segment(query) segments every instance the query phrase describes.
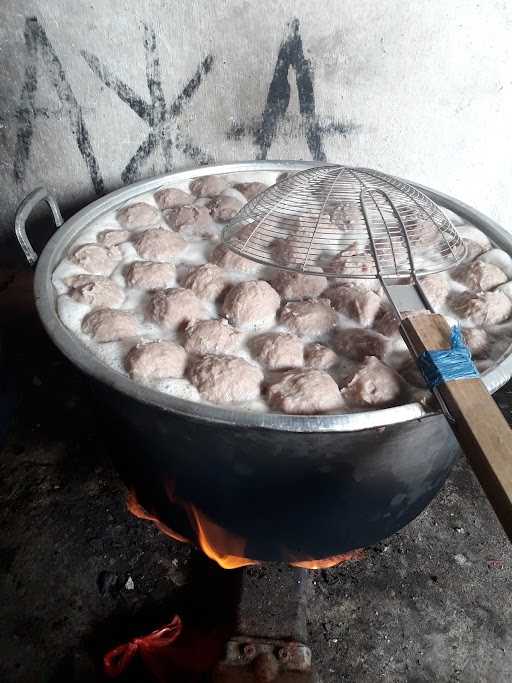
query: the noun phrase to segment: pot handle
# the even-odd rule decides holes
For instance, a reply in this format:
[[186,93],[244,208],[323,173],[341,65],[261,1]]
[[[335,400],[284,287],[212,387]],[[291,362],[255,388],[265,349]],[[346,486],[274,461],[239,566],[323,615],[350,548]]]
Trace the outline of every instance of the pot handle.
[[42,201],[46,202],[50,208],[57,228],[61,226],[64,222],[59,208],[55,198],[46,188],[40,187],[28,194],[18,207],[15,218],[15,234],[27,260],[30,265],[34,265],[38,259],[38,255],[33,248],[27,236],[26,229],[26,221],[36,205]]

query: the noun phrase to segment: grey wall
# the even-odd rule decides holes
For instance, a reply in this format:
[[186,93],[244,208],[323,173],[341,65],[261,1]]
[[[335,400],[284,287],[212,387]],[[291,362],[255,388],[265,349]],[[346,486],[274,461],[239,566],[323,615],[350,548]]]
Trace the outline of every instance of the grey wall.
[[108,191],[145,176],[206,163],[254,158],[316,158],[372,166],[429,184],[473,203],[506,225],[512,227],[512,135],[512,4],[504,0],[411,0],[337,0],[163,0],[131,1],[2,0],[0,92],[1,236],[11,230],[14,207],[27,192],[42,183],[54,192],[68,211]]

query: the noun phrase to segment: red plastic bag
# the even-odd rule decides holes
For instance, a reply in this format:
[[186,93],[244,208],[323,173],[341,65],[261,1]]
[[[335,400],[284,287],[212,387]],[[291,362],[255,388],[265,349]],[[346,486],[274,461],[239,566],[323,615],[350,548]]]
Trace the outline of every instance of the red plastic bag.
[[104,672],[110,678],[115,678],[126,672],[135,657],[139,657],[147,671],[160,683],[182,683],[184,673],[188,674],[188,680],[193,681],[195,676],[206,672],[213,668],[223,654],[225,636],[219,632],[206,635],[190,631],[184,632],[180,617],[176,615],[169,623],[145,636],[138,637],[109,651],[104,657]]

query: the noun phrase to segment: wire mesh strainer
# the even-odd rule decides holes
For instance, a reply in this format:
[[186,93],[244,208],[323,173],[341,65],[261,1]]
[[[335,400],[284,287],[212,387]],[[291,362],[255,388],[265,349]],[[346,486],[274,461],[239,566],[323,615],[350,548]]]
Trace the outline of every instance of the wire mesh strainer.
[[245,206],[224,230],[224,241],[234,251],[257,262],[307,274],[327,274],[334,277],[367,278],[380,276],[395,280],[409,277],[411,273],[419,276],[442,271],[459,263],[465,255],[465,245],[451,223],[438,206],[417,189],[395,178],[373,170],[331,165],[309,169],[291,176],[256,197]]
[[[421,285],[421,276],[442,272],[459,264],[465,257],[465,245],[452,224],[437,205],[417,189],[401,180],[374,170],[334,165],[327,165],[296,173],[257,196],[245,206],[223,231],[225,246],[242,256],[256,262],[307,275],[321,275],[350,280],[378,278],[401,321],[400,331],[413,356],[433,359],[433,352],[451,348],[450,328],[442,316],[434,314]],[[508,535],[512,540],[512,433],[502,414],[478,376],[464,379],[463,371],[453,380],[445,380],[433,389],[455,433]]]

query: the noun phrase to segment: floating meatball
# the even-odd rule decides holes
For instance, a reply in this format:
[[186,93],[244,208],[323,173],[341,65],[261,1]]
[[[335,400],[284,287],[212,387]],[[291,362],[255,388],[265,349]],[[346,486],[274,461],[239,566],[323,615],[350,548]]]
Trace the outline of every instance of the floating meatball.
[[69,296],[76,301],[82,303],[95,307],[116,307],[122,305],[125,297],[121,288],[109,278],[103,276],[83,275],[78,275],[67,278],[66,283],[69,287]]
[[306,414],[310,415],[334,410],[340,407],[341,402],[339,389],[336,383],[328,373],[314,369],[307,369],[303,370],[293,370],[285,373],[275,382],[268,387],[268,401],[271,408],[290,414]]
[[108,248],[95,244],[83,244],[74,249],[70,256],[70,260],[88,272],[93,274],[102,275],[110,275],[113,271],[121,257],[121,253],[117,247]]
[[143,258],[150,261],[165,262],[171,260],[185,249],[186,243],[182,237],[171,231],[160,228],[154,228],[136,234],[133,240],[134,247],[139,255]]
[[323,270],[327,273],[333,273],[347,275],[367,275],[370,277],[376,273],[375,263],[372,256],[367,252],[365,248],[354,243],[333,257],[324,265]]
[[277,370],[301,367],[303,363],[303,345],[301,340],[297,337],[293,335],[284,333],[266,333],[253,338],[250,343],[250,348],[255,358],[263,365],[270,369]]
[[418,368],[415,360],[411,358],[405,365],[401,367],[400,374],[404,380],[413,386],[422,388],[426,388],[426,384],[422,374]]
[[310,275],[289,271],[278,270],[272,278],[271,283],[272,285],[285,301],[292,300],[299,300],[307,298],[316,298],[325,290],[328,284],[328,279],[322,276]]
[[273,324],[275,320],[275,316],[281,302],[278,294],[266,281],[250,281],[240,283],[231,288],[224,300],[221,313],[233,324],[237,326],[259,326]]
[[107,230],[102,232],[98,234],[97,240],[105,247],[111,247],[116,246],[124,242],[128,241],[130,235],[130,231],[126,230]]
[[254,197],[266,190],[268,186],[260,182],[254,182],[250,183],[246,183],[236,184],[235,187],[248,201],[252,200]]
[[356,204],[334,202],[328,204],[326,208],[330,221],[342,230],[350,230],[356,228],[358,222],[361,221],[361,209]]
[[213,403],[240,403],[255,400],[260,397],[260,387],[263,380],[263,374],[261,369],[238,357],[206,355],[193,360],[189,365],[188,374],[190,381],[198,390],[204,399]]
[[[201,236],[204,229],[210,225],[211,221],[210,213],[206,207],[187,205],[173,208],[165,211],[165,219],[168,225],[177,232],[186,232],[185,227],[193,227],[195,236]],[[206,232],[208,237],[208,230]]]
[[454,276],[457,280],[461,282],[473,291],[486,291],[494,288],[507,281],[507,277],[503,271],[498,267],[490,263],[486,263],[481,260],[476,260],[468,265],[458,269]]
[[297,334],[305,336],[318,336],[328,333],[336,324],[336,314],[330,304],[329,300],[322,298],[287,303],[283,308],[279,317],[279,322],[285,325],[288,329]]
[[257,272],[262,267],[257,263],[245,258],[233,252],[222,244],[218,244],[213,251],[210,257],[211,262],[228,271],[251,273]]
[[480,326],[497,324],[503,322],[509,318],[512,313],[512,301],[502,291],[494,291],[477,293],[467,291],[459,293],[454,293],[450,298],[449,302],[450,306],[457,316],[461,318],[467,318],[474,324]]
[[466,240],[470,240],[480,245],[482,251],[485,252],[491,249],[491,244],[488,237],[480,230],[473,226],[467,225],[463,225],[458,228],[458,233],[466,243]]
[[200,320],[188,324],[184,332],[184,348],[190,353],[198,354],[202,355],[207,354],[214,354],[218,355],[231,354],[237,351],[240,346],[242,339],[242,335],[225,320]]
[[370,326],[374,322],[375,318],[381,307],[382,301],[381,297],[373,291],[355,286],[339,285],[328,290],[325,295],[330,301],[334,309],[341,313],[365,326]]
[[226,222],[230,220],[239,212],[243,205],[239,200],[234,197],[228,196],[218,196],[210,202],[208,206],[209,206],[210,213],[214,220],[218,222]]
[[123,311],[107,308],[103,308],[93,311],[84,317],[81,327],[83,332],[89,335],[97,342],[102,343],[116,341],[136,336],[138,333],[138,324],[136,319],[129,311]]
[[304,364],[308,367],[320,370],[326,370],[337,364],[339,359],[336,353],[331,349],[319,343],[311,343],[306,346],[304,350]]
[[345,385],[341,390],[341,395],[350,405],[364,407],[373,407],[390,405],[396,402],[400,395],[401,391],[400,377],[397,372],[380,361],[377,357],[370,356],[365,359],[363,363],[347,381]]
[[154,195],[154,198],[160,210],[165,210],[190,204],[194,202],[194,197],[188,193],[176,188],[166,188],[157,191]]
[[226,289],[226,282],[224,276],[223,270],[214,264],[206,263],[192,270],[186,277],[184,281],[184,286],[192,290],[197,297],[209,301],[214,301],[218,299]]
[[133,379],[145,381],[172,378],[183,378],[187,362],[187,355],[184,349],[178,344],[171,341],[152,341],[154,342],[139,343],[129,351],[125,362],[127,370]]
[[211,176],[205,176],[197,178],[190,183],[190,191],[195,195],[199,197],[210,197],[218,195],[228,188],[228,182],[221,176],[217,176],[213,175]]
[[336,332],[334,340],[334,347],[340,353],[351,359],[361,361],[367,356],[373,356],[382,359],[388,349],[388,340],[380,334],[367,330],[354,328],[352,329],[340,329]]
[[445,304],[449,290],[449,284],[445,274],[434,274],[421,278],[419,280],[429,302],[434,309],[437,310]]
[[274,240],[271,244],[271,254],[274,262],[285,266],[293,266],[302,265],[307,257],[307,263],[308,267],[315,264],[317,257],[316,253],[308,253],[310,243],[313,232],[300,229],[299,222],[292,218],[288,220],[282,219],[282,230],[289,230],[290,234],[287,238],[279,238]]
[[481,357],[488,351],[489,343],[489,336],[484,329],[473,327],[466,327],[462,329],[463,338],[470,350],[472,357],[477,358]]
[[189,289],[175,288],[170,288],[163,290],[157,290],[152,294],[149,305],[149,313],[151,320],[161,325],[167,329],[176,329],[184,323],[201,318],[204,313],[200,300]]
[[485,263],[491,264],[499,268],[506,275],[507,279],[512,279],[512,257],[502,249],[494,248],[483,254],[480,260]]
[[391,337],[397,335],[399,332],[400,321],[395,312],[391,308],[386,306],[385,308],[381,309],[380,313],[375,319],[372,327],[376,331],[385,336]]
[[128,266],[125,275],[126,282],[131,287],[136,287],[142,289],[158,289],[173,286],[175,278],[175,269],[174,265],[167,263],[160,263],[148,261],[135,262]]
[[138,202],[118,210],[116,216],[118,221],[123,227],[131,229],[138,228],[153,224],[159,221],[160,217],[160,214],[157,208],[145,202]]
[[485,251],[484,247],[478,242],[471,239],[462,239],[466,247],[466,255],[463,262],[470,262],[472,261],[484,253]]

